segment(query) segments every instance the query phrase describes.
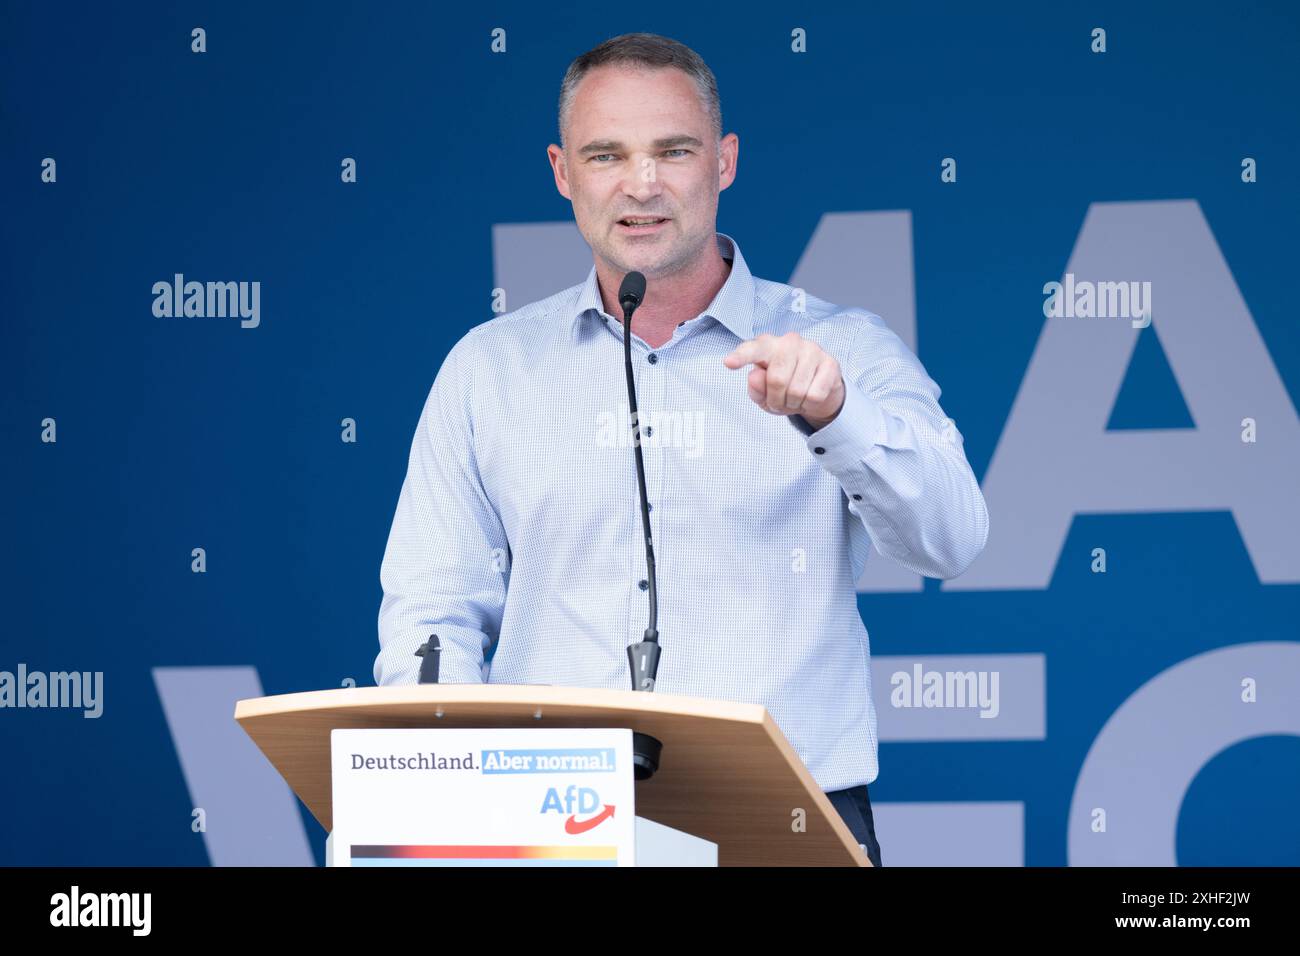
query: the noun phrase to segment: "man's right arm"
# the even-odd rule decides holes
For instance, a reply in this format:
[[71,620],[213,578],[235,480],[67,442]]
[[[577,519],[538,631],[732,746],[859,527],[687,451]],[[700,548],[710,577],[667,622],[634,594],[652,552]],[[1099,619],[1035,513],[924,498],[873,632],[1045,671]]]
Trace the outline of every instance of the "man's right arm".
[[482,683],[484,652],[499,633],[509,576],[507,539],[499,517],[483,489],[474,452],[470,413],[471,369],[465,365],[465,350],[457,346],[446,358],[427,397],[412,443],[408,465],[381,567],[382,600],[378,620],[380,650],[373,669],[377,685],[417,683],[422,659],[414,652],[435,632],[441,645],[438,680],[443,683]]

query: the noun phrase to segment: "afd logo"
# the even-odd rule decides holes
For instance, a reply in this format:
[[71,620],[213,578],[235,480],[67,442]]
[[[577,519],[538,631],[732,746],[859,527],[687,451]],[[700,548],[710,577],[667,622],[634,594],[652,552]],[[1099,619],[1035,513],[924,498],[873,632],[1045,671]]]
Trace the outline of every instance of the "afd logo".
[[[540,813],[570,814],[565,821],[565,830],[567,834],[575,835],[590,831],[607,819],[612,819],[615,812],[615,805],[603,805],[597,791],[589,787],[578,788],[574,784],[566,788],[563,799],[556,788],[548,788]],[[577,814],[589,814],[594,812],[601,806],[600,813],[581,821],[577,820]]]

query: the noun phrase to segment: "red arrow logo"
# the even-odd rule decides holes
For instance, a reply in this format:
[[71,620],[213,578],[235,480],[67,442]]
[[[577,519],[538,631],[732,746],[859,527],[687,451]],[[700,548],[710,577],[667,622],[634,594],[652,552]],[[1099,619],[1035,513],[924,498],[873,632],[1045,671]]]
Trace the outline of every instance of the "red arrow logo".
[[572,815],[565,822],[565,832],[572,835],[580,834],[593,828],[605,820],[614,816],[615,805],[605,805],[603,810],[596,816],[585,821],[578,822]]

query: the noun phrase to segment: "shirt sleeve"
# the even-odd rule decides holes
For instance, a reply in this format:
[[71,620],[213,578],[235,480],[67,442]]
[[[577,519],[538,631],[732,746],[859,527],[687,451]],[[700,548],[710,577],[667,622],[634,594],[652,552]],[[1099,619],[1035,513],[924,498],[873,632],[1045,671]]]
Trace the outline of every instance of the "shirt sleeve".
[[791,416],[791,422],[804,436],[809,449],[844,488],[850,512],[862,522],[878,551],[920,575],[945,579],[961,575],[982,551],[988,535],[988,515],[984,498],[965,455],[961,435],[937,402],[941,391],[912,352],[879,317],[867,312],[855,334],[848,363],[842,365],[846,395],[838,417],[816,431],[800,416]]
[[378,619],[380,649],[373,671],[377,685],[417,683],[422,660],[414,652],[435,632],[440,640],[439,677],[440,683],[483,683],[484,653],[499,634],[509,576],[509,546],[501,521],[482,485],[474,452],[469,388],[471,368],[465,367],[463,340],[445,359],[425,402],[412,443],[408,463],[380,571],[383,594]]

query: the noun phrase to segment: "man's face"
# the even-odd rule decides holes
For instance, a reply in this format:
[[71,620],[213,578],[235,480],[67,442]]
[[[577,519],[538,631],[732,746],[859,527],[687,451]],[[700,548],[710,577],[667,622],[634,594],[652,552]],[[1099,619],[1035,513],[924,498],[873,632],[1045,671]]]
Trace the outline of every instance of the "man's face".
[[[684,72],[671,68],[648,70],[617,65],[594,68],[580,83],[571,103],[565,149],[552,144],[548,149],[559,192],[572,201],[577,227],[596,254],[620,272],[639,271],[651,278],[670,275],[696,260],[714,239],[718,194],[734,180],[738,140],[734,133],[723,138],[720,157],[710,119],[693,82]],[[647,228],[622,224],[628,217],[666,219]]]

